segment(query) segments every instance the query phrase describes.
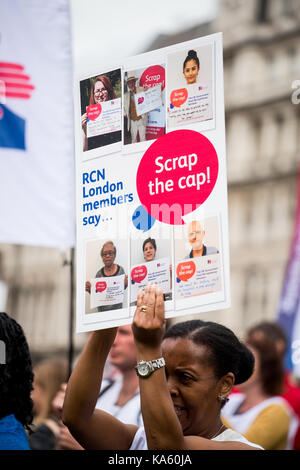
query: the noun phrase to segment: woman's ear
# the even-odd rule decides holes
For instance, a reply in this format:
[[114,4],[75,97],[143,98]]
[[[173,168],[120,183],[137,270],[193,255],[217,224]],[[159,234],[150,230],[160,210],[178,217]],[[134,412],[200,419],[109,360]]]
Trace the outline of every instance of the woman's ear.
[[235,377],[233,373],[231,372],[229,372],[220,379],[219,384],[218,390],[219,394],[218,396],[220,397],[222,396],[225,400],[227,397],[231,392],[234,385],[235,379]]

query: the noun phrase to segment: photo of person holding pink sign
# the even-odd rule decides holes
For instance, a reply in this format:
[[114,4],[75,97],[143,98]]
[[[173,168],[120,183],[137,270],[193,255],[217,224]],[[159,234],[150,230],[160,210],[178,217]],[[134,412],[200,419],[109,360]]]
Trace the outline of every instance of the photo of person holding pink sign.
[[131,71],[125,73],[123,103],[124,119],[123,123],[124,133],[124,145],[138,143],[156,139],[165,133],[165,66],[156,64],[144,68]]
[[[85,80],[80,83],[81,95],[81,122],[83,145],[83,151],[89,150],[104,146],[121,141],[121,125],[118,121],[121,123],[121,93],[120,89],[121,83],[121,78],[120,69],[107,74],[99,75],[95,77]],[[98,128],[89,131],[88,126],[89,121],[96,121],[100,116],[102,112],[102,121]]]
[[[128,276],[126,275],[123,267],[115,262],[117,251],[116,247],[112,241],[108,241],[103,244],[100,255],[101,254],[103,265],[97,272],[95,276],[96,279],[103,278],[103,282],[105,283],[105,278],[115,277],[124,275],[124,289],[126,289],[128,284]],[[97,305],[97,310],[101,312],[102,311],[114,310],[123,308],[123,302],[115,304],[103,305]],[[85,290],[91,295],[92,282],[88,280],[85,285]],[[97,289],[97,283],[96,286]]]
[[160,255],[158,259],[156,255],[157,251],[156,239],[149,237],[143,241],[142,247],[143,255],[146,266],[141,265],[133,267],[131,271],[131,290],[132,288],[131,297],[131,305],[136,305],[137,293],[138,289],[145,288],[149,281],[149,277],[154,282],[155,282],[163,288],[165,300],[172,300],[172,266],[170,263],[168,256],[163,258]]

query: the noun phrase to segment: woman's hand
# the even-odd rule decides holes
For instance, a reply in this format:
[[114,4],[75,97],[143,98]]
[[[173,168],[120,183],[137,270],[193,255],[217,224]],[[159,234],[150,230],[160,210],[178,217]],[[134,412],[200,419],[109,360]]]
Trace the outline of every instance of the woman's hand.
[[165,330],[164,300],[162,291],[156,284],[146,286],[145,292],[139,291],[137,299],[137,306],[134,317],[132,327],[136,345],[137,348],[156,349],[160,347]]

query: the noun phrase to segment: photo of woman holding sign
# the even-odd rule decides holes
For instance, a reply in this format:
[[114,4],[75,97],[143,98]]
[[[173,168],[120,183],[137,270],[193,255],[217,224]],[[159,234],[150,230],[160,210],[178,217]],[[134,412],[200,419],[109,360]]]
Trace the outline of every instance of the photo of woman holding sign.
[[[96,272],[95,278],[103,278],[115,276],[125,275],[124,280],[124,289],[126,289],[128,284],[128,277],[125,273],[124,268],[116,263],[115,262],[117,251],[115,246],[112,241],[108,241],[103,244],[101,251],[101,256],[103,263],[103,267]],[[123,303],[118,303],[118,304],[98,306],[97,309],[99,311],[105,311],[118,309],[123,308]],[[92,285],[90,281],[86,281],[85,288],[86,292],[91,293]]]
[[[167,127],[172,128],[190,123],[198,123],[213,120],[214,116],[214,104],[215,100],[214,93],[214,48],[213,44],[205,44],[203,46],[188,50],[184,49],[168,55],[167,62],[168,73],[167,80],[168,97],[167,120],[168,124]],[[208,129],[213,127],[213,122],[207,122],[199,127],[199,131]]]
[[81,108],[83,113],[81,117],[81,122],[83,141],[83,151],[85,151],[111,144],[121,140],[121,130],[104,134],[93,136],[95,137],[87,137],[87,128],[88,116],[86,111],[86,107],[114,100],[121,96],[120,93],[116,93],[115,88],[120,85],[120,71],[114,71],[119,73],[110,72],[116,80],[116,84],[114,87],[108,75],[100,75],[88,80],[81,82]]
[[[142,248],[144,260],[147,263],[157,260],[157,267],[155,268],[158,272],[162,267],[160,261],[161,259],[162,263],[164,261],[159,255],[159,259],[156,258],[157,248],[156,240],[153,238],[149,237],[143,241]],[[170,292],[168,292],[164,293],[164,300],[171,300],[172,298],[172,291],[171,293],[172,285],[172,266],[170,263],[169,268],[170,276],[170,280],[169,284]],[[131,301],[131,306],[133,306],[137,304],[136,300],[132,302]]]
[[[156,251],[157,251],[155,238],[153,239],[149,237],[149,238],[144,241],[143,244],[143,252],[145,261],[151,261],[155,259]],[[164,300],[171,300],[172,298],[172,294],[173,293],[169,292],[164,294]],[[170,290],[172,287],[172,267],[171,263],[169,267],[170,273]]]

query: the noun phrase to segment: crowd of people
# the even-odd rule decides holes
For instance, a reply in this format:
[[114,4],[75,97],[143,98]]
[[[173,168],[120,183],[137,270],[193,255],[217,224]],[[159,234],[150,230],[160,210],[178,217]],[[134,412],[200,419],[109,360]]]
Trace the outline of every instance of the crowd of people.
[[69,378],[66,360],[51,358],[38,363],[33,367],[29,348],[22,328],[12,317],[0,312],[0,339],[6,346],[5,360],[0,366],[0,450],[72,450],[95,449],[137,450],[174,449],[183,450],[208,449],[271,450],[300,449],[300,388],[291,375],[284,367],[284,358],[287,346],[286,334],[278,323],[265,321],[254,325],[246,331],[243,342],[229,328],[217,323],[197,319],[166,325],[163,293],[156,285],[149,285],[145,290],[139,292],[133,324],[91,332]]

